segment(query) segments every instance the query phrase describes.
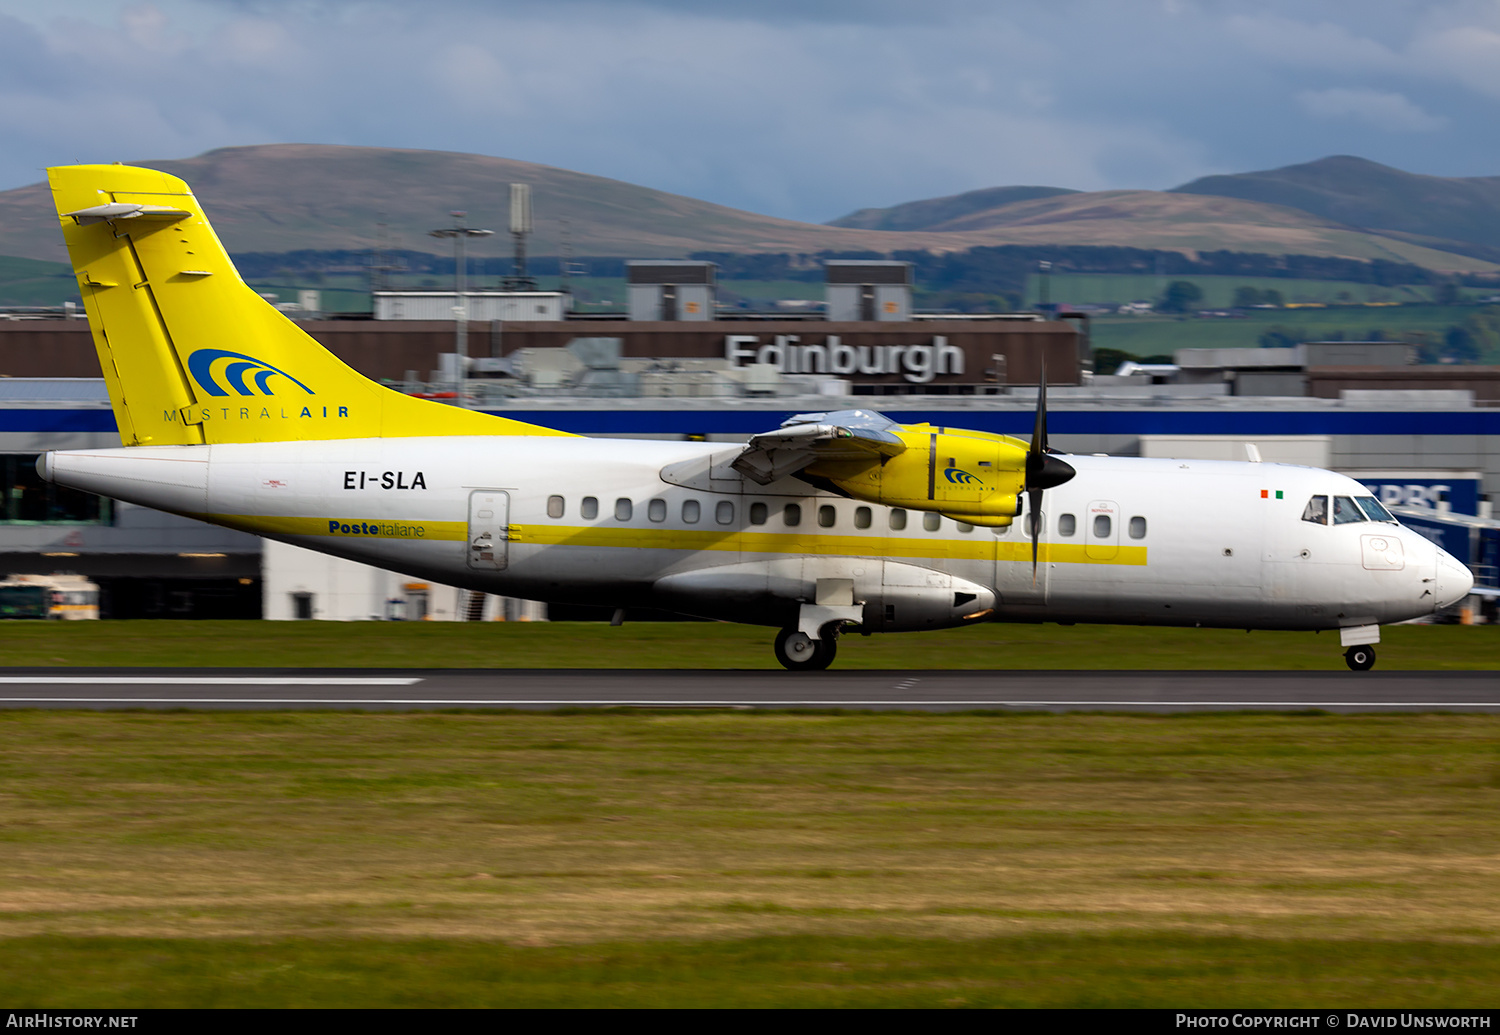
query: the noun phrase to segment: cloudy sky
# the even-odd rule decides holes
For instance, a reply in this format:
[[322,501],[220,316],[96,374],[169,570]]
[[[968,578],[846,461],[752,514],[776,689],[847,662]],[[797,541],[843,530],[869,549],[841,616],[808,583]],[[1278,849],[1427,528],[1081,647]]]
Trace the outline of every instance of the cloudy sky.
[[458,0],[335,2],[312,0],[0,0],[0,190],[38,181],[46,164],[187,157],[220,146],[278,142],[355,144],[477,152],[561,166],[785,217],[821,222],[858,208],[1007,184],[1045,184],[1085,189],[1170,187],[1207,173],[1269,168],[1342,152],[1438,175],[1500,175],[1500,0],[815,0]]

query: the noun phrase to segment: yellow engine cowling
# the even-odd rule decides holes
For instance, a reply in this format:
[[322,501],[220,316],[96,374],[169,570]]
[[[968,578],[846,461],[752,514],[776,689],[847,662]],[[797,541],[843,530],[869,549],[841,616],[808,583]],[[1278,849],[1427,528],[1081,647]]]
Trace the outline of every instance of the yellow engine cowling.
[[806,468],[807,473],[827,479],[850,496],[866,501],[894,507],[937,512],[963,522],[993,527],[1010,525],[1017,510],[1017,497],[1024,487],[1026,443],[1006,436],[960,429],[939,428],[925,425],[902,426],[893,432],[907,447],[899,454],[879,460],[823,460]]

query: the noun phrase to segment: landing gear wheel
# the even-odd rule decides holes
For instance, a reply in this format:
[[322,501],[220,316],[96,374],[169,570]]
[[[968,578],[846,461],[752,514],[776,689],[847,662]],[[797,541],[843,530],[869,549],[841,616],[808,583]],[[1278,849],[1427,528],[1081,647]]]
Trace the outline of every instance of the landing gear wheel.
[[1351,670],[1358,671],[1366,671],[1372,668],[1375,663],[1376,657],[1374,648],[1370,645],[1360,645],[1349,648],[1344,654],[1346,663]]
[[837,651],[837,637],[832,634],[827,634],[818,641],[817,663],[816,667],[821,670],[828,668],[835,659]]
[[774,646],[776,658],[781,665],[790,671],[813,671],[826,669],[833,660],[836,653],[836,645],[832,639],[814,640],[796,629],[786,629],[777,634]]

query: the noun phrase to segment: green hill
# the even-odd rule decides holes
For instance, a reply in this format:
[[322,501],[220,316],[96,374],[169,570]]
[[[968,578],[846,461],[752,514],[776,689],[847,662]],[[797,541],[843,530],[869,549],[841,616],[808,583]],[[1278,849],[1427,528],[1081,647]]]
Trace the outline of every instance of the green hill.
[[[1410,203],[1405,224],[1390,216],[1375,228],[1285,202],[1211,194],[1191,184],[1176,192],[1132,191],[1080,192],[1048,187],[1003,187],[856,213],[828,226],[764,216],[611,179],[506,158],[434,151],[296,144],[222,148],[187,160],[138,162],[183,177],[198,193],[231,254],[366,250],[380,245],[444,254],[448,249],[427,231],[450,223],[450,210],[465,210],[468,223],[498,231],[471,253],[489,258],[506,254],[508,183],[525,182],[533,187],[536,232],[530,243],[531,254],[636,257],[684,256],[694,252],[814,254],[820,252],[962,251],[983,246],[1119,246],[1184,252],[1215,251],[1389,260],[1444,271],[1493,271],[1500,260],[1500,192],[1491,203],[1481,186],[1500,191],[1500,180],[1455,181],[1413,176],[1356,159],[1329,159],[1320,165],[1350,164],[1394,184],[1383,196],[1391,210]],[[66,259],[46,184],[0,192],[0,254],[54,261]],[[1477,228],[1495,222],[1496,252],[1468,237],[1457,241],[1434,216],[1424,221],[1425,194],[1402,202],[1397,185],[1419,181],[1448,199],[1435,185],[1467,184],[1471,214],[1450,218]],[[1310,205],[1322,195],[1305,190],[1288,199]]]
[[1104,246],[1169,250],[1191,253],[1222,250],[1277,255],[1331,256],[1408,263],[1438,270],[1493,270],[1493,263],[1442,248],[1446,242],[1422,242],[1400,235],[1373,233],[1288,206],[1223,197],[1151,191],[1103,191],[1062,193],[1016,201],[950,219],[927,232],[987,240],[997,244]]
[[1205,177],[1173,189],[1172,193],[1219,196],[1290,207],[1348,226],[1388,234],[1393,233],[1429,246],[1453,250],[1456,241],[1488,248],[1479,257],[1500,261],[1500,177],[1447,178],[1410,173],[1353,156],[1332,156],[1312,162],[1267,171]]
[[[643,257],[683,256],[694,251],[815,253],[822,250],[887,251],[903,248],[964,248],[990,243],[980,235],[971,239],[829,227],[760,215],[615,180],[517,160],[480,155],[418,150],[298,144],[221,148],[187,160],[131,162],[182,177],[203,202],[221,239],[232,253],[373,248],[379,242],[377,224],[388,225],[387,246],[445,254],[447,245],[428,236],[429,229],[451,224],[450,210],[466,210],[469,224],[495,229],[498,234],[475,254],[507,253],[508,183],[525,182],[532,186],[536,232],[529,245],[531,253]],[[66,259],[46,184],[40,183],[0,193],[0,253],[55,261]]]
[[866,208],[828,222],[829,226],[878,230],[910,231],[915,230],[948,230],[950,222],[1017,202],[1062,195],[1080,193],[1071,189],[1041,186],[1010,186],[981,189],[950,196],[904,203],[885,208]]

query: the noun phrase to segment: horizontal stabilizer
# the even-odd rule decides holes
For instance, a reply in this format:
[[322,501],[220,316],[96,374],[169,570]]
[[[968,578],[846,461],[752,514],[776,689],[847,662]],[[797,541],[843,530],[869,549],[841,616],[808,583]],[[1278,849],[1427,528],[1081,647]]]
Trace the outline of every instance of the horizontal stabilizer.
[[132,203],[111,203],[78,210],[62,214],[67,218],[73,218],[78,225],[87,225],[120,219],[151,219],[172,222],[188,217],[191,213],[183,209]]

